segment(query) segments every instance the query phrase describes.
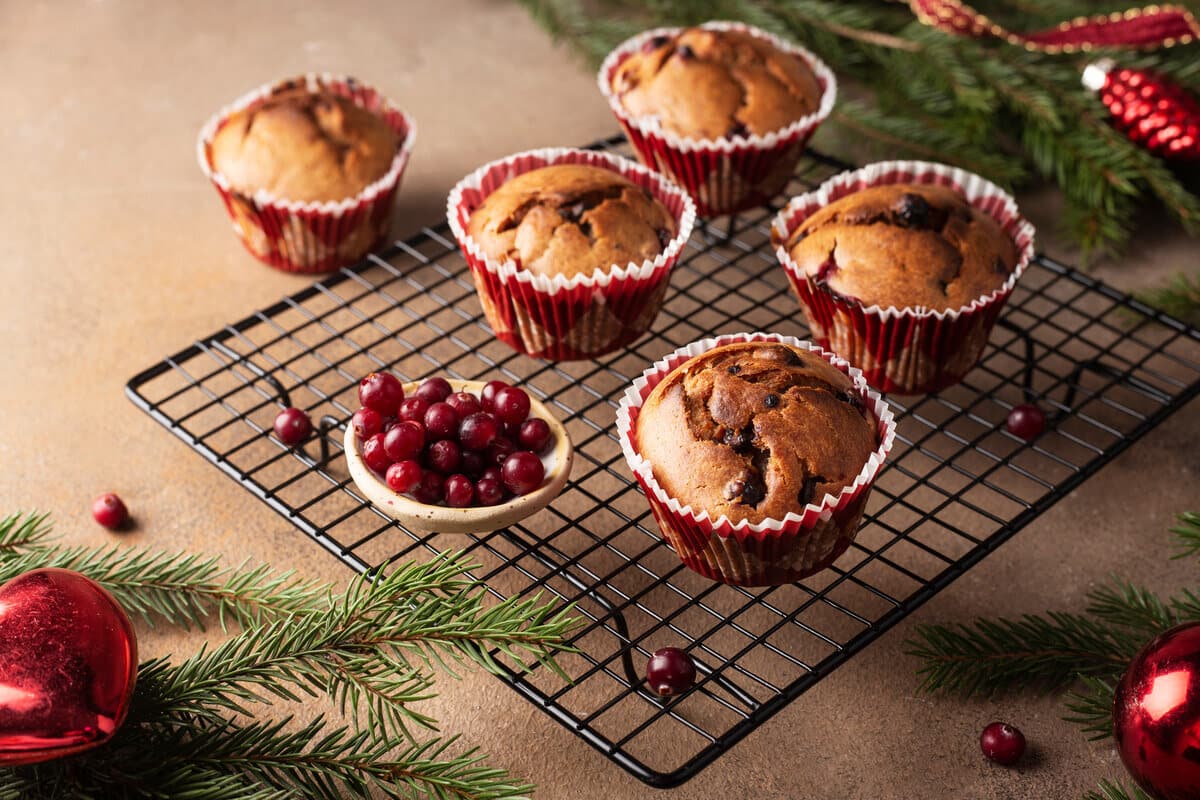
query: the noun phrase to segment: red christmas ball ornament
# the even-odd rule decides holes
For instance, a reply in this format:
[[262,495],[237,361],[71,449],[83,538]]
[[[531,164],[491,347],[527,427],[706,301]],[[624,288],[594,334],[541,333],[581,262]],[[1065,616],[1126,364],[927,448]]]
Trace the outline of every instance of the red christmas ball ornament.
[[1200,101],[1171,79],[1153,72],[1116,67],[1115,62],[1106,58],[1086,67],[1083,74],[1083,85],[1098,94],[1112,116],[1114,125],[1136,143],[1140,144],[1156,155],[1173,160],[1200,160]]
[[1119,753],[1126,767],[1140,786],[1158,800],[1200,800],[1200,623],[1189,623],[1171,629],[1149,642],[1132,661],[1117,687],[1114,700],[1114,733]]
[[62,569],[41,569],[25,573],[0,586],[0,768],[36,763],[94,748],[106,742],[122,724],[128,710],[136,678],[137,652],[134,630],[121,606],[97,583],[76,572]]

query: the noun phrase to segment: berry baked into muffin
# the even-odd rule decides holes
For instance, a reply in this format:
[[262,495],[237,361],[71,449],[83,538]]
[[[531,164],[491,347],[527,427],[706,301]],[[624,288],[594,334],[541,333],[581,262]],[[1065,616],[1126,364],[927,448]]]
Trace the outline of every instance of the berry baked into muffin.
[[[864,386],[817,351],[792,340],[735,341],[694,355],[664,376],[644,398],[631,429],[630,442],[639,462],[652,472],[653,484],[646,493],[670,499],[655,510],[664,533],[688,566],[727,582],[751,585],[793,581],[827,566],[845,550],[857,531],[869,485],[890,441],[890,412]],[[681,513],[665,511],[673,504]]]
[[669,180],[629,160],[605,153],[573,149],[546,149],[520,153],[485,165],[459,182],[448,196],[447,218],[470,267],[484,313],[497,337],[527,355],[556,360],[593,358],[631,343],[647,331],[660,310],[672,270],[695,222],[693,201]]
[[829,69],[808,51],[751,26],[715,21],[698,27],[650,30],[620,45],[605,61],[598,76],[600,87],[644,163],[675,178],[695,197],[702,216],[717,216],[763,204],[785,187],[810,135],[832,109],[837,87]]
[[1033,231],[1008,195],[980,177],[947,166],[918,162],[886,162],[834,177],[816,191],[795,199],[776,217],[771,237],[817,342],[860,368],[871,385],[883,391],[906,393],[934,392],[959,382],[978,361],[999,313],[1033,252]]
[[245,246],[256,256],[274,267],[293,272],[323,272],[356,261],[387,238],[396,192],[415,139],[415,124],[373,89],[351,78],[310,75],[254,90],[214,116],[202,130],[199,143],[199,163],[221,195]]

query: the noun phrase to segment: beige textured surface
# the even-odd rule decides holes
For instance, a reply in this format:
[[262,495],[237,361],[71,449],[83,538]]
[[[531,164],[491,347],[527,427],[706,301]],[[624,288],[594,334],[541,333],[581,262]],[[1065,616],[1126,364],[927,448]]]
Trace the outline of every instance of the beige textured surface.
[[[194,135],[212,111],[258,83],[310,69],[353,72],[372,82],[416,117],[421,132],[396,213],[398,234],[440,217],[448,187],[472,167],[521,148],[585,142],[616,129],[589,73],[551,44],[516,5],[498,1],[188,4],[104,0],[84,3],[6,3],[0,9],[0,96],[9,118],[0,155],[0,408],[0,509],[53,509],[61,533],[72,542],[97,544],[111,540],[87,516],[90,497],[109,488],[121,492],[140,524],[124,543],[225,553],[342,581],[343,568],[317,548],[298,544],[293,529],[129,404],[121,387],[134,372],[223,324],[308,283],[258,265],[236,242],[220,204],[194,163]],[[1199,504],[1200,405],[1192,404],[900,626],[768,723],[672,797],[685,798],[1061,798],[1122,772],[1110,744],[1087,743],[1052,701],[965,702],[913,696],[912,662],[900,654],[913,623],[965,619],[977,614],[1078,606],[1085,590],[1114,571],[1168,590],[1195,579],[1195,566],[1167,560],[1165,529],[1174,510]],[[441,684],[443,696],[423,709],[541,787],[538,798],[641,799],[649,791],[493,679],[477,674]],[[1138,264],[1112,266],[1102,273],[1125,287],[1157,281],[1166,271],[1194,266],[1195,244],[1154,230],[1137,249]],[[999,716],[1018,724],[1032,742],[1037,756],[1017,771],[993,768],[980,758],[975,740],[983,724]],[[144,654],[191,653],[201,640],[161,630],[142,632]],[[1032,209],[1035,221],[1050,228],[1054,207],[1049,201]]]

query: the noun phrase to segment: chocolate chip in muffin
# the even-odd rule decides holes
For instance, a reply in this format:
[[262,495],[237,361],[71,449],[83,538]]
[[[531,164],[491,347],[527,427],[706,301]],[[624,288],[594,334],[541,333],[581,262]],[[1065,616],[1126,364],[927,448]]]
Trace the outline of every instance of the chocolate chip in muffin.
[[775,408],[779,406],[780,402],[780,397],[776,394],[771,393],[764,398],[764,405],[768,408]]
[[692,48],[686,44],[681,44],[676,47],[675,52],[676,55],[685,60],[691,60],[696,58],[696,54]]
[[994,261],[993,266],[995,272],[1000,275],[1009,275],[1012,271],[1001,257],[997,256]]
[[752,478],[745,482],[744,487],[741,493],[741,502],[746,505],[752,506],[756,506],[760,504],[766,496],[766,489],[764,484],[759,480]]
[[895,207],[896,221],[904,227],[915,228],[925,227],[929,222],[930,210],[928,202],[920,195],[912,193],[905,193],[899,199]]
[[727,138],[738,137],[736,136],[747,137],[750,135],[750,131],[745,124],[739,121],[734,123],[730,128],[726,134]]
[[839,400],[847,403],[861,414],[865,414],[865,405],[860,396],[854,392],[840,392],[837,396]]
[[652,53],[667,44],[669,40],[668,36],[661,35],[657,35],[645,41],[641,47],[641,51],[644,53]]
[[828,483],[828,480],[823,476],[808,476],[804,481],[798,494],[797,499],[801,507],[806,506],[813,501],[816,491],[816,486],[820,483]]
[[657,229],[656,234],[662,248],[665,250],[671,241],[673,237],[670,231],[664,228]]
[[738,375],[742,370],[742,366],[735,364],[727,367],[727,373],[731,375]]
[[722,442],[727,446],[731,447],[735,452],[744,453],[750,449],[755,435],[755,431],[752,423],[739,430],[733,429],[726,430],[722,438]]

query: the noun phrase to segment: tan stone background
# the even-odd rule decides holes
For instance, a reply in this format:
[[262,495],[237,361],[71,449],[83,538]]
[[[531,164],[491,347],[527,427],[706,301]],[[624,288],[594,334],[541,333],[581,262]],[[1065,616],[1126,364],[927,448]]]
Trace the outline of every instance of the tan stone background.
[[[109,488],[121,492],[140,524],[126,543],[245,557],[341,582],[343,568],[130,404],[121,391],[130,375],[222,325],[308,283],[258,265],[231,236],[223,209],[194,163],[195,132],[212,111],[259,83],[308,70],[347,71],[372,82],[416,117],[421,133],[399,202],[397,234],[439,218],[448,186],[480,162],[527,147],[586,142],[616,130],[587,69],[551,43],[516,4],[496,0],[175,3],[130,0],[48,3],[0,1],[0,106],[6,113],[0,160],[0,510],[51,509],[66,540],[97,545],[112,540],[87,515],[90,498]],[[978,614],[1078,607],[1085,590],[1114,571],[1168,591],[1196,579],[1193,565],[1169,561],[1165,529],[1177,509],[1200,506],[1200,407],[1194,402],[908,620],[765,725],[673,796],[680,798],[1074,798],[1100,778],[1123,774],[1109,743],[1087,743],[1052,700],[1018,698],[988,703],[914,696],[913,664],[900,649],[914,622],[960,620]],[[425,708],[517,773],[539,784],[542,799],[643,797],[648,790],[488,676],[441,683],[442,697]],[[1134,259],[1102,266],[1101,275],[1124,287],[1150,284],[1176,268],[1195,266],[1196,245],[1169,230],[1145,228]],[[983,762],[976,745],[979,729],[997,716],[1023,727],[1036,753],[1021,769],[1002,770]],[[192,653],[201,639],[161,630],[142,631],[144,654]],[[1053,197],[1024,198],[1041,230],[1053,227]]]

